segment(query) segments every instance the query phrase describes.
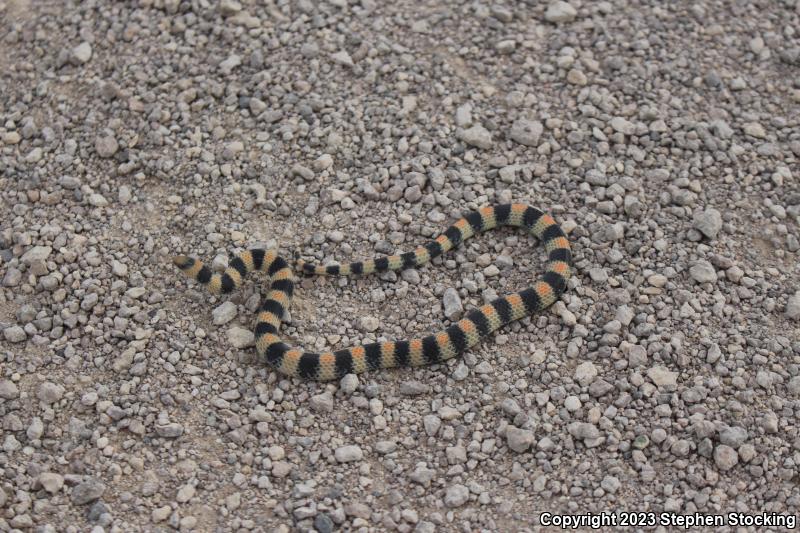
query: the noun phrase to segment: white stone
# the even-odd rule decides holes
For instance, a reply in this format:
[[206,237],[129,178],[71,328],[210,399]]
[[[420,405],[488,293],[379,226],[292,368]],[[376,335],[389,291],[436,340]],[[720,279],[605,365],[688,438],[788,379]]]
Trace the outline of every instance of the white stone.
[[745,134],[753,137],[761,139],[766,138],[766,132],[764,128],[761,124],[754,122],[746,123],[743,128]]
[[360,461],[363,459],[363,453],[360,447],[353,445],[346,445],[338,448],[334,452],[336,460],[341,463]]
[[451,287],[446,289],[443,295],[443,304],[445,316],[450,320],[455,320],[460,317],[464,310],[462,302],[458,293],[454,288]]
[[88,201],[92,206],[97,207],[103,207],[108,206],[109,203],[106,198],[102,195],[98,193],[93,193],[88,196]]
[[558,1],[550,4],[545,13],[545,20],[554,23],[560,23],[573,21],[577,15],[576,9],[568,3],[563,1]]
[[587,361],[577,366],[573,377],[579,382],[581,386],[588,386],[595,378],[598,375],[598,371],[595,365],[591,361]]
[[449,487],[446,491],[444,499],[444,502],[447,507],[453,508],[463,506],[469,499],[469,489],[465,486],[460,484],[456,484]]
[[212,312],[213,323],[216,325],[222,325],[228,323],[236,317],[237,313],[237,307],[233,302],[227,301],[214,308]]
[[628,135],[633,135],[635,132],[635,125],[622,117],[613,117],[610,122],[610,126],[616,131],[623,134]]
[[3,335],[6,341],[13,343],[18,343],[23,342],[28,338],[23,328],[17,325],[3,329]]
[[236,326],[229,329],[227,334],[228,336],[229,343],[236,348],[240,349],[252,346],[254,341],[254,335],[252,331]]
[[54,494],[60,491],[64,484],[64,477],[57,473],[45,472],[40,474],[38,480],[40,484],[45,491],[51,494]]
[[689,273],[692,278],[699,283],[713,283],[717,281],[717,274],[713,266],[708,261],[700,260],[689,268]]
[[677,372],[673,372],[661,366],[656,366],[651,368],[647,371],[647,375],[657,387],[669,390],[670,389],[674,389],[677,385]]
[[456,136],[468,145],[483,149],[490,149],[493,145],[492,134],[481,125],[476,125],[472,127],[464,130],[457,130]]
[[541,122],[524,119],[519,119],[512,125],[509,136],[512,140],[520,144],[533,147],[538,145],[541,136],[543,132],[543,126]]
[[348,52],[344,51],[341,51],[331,54],[331,58],[337,63],[349,67],[353,67],[354,63],[351,57]]
[[76,64],[85,64],[91,59],[93,52],[91,44],[85,41],[73,48],[72,52],[72,56],[73,60]]

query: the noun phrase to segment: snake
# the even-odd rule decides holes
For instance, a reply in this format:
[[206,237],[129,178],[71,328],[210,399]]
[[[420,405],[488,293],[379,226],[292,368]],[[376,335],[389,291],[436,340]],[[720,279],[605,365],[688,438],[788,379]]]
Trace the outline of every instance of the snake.
[[572,256],[569,241],[563,230],[552,216],[526,204],[514,203],[487,206],[471,212],[454,223],[433,240],[409,252],[346,264],[320,265],[297,258],[294,269],[305,275],[328,276],[358,276],[418,267],[447,252],[473,236],[501,226],[519,227],[543,242],[547,254],[547,261],[543,275],[530,286],[514,293],[499,297],[479,307],[470,310],[444,330],[420,338],[363,344],[345,349],[315,353],[287,345],[279,336],[279,330],[294,293],[295,279],[293,267],[274,249],[254,248],[245,250],[232,257],[224,271],[215,273],[199,259],[184,255],[173,256],[172,261],[185,275],[203,285],[214,295],[228,294],[240,287],[248,274],[257,271],[267,275],[269,283],[268,290],[259,308],[254,333],[254,342],[259,359],[286,376],[322,381],[340,379],[346,375],[381,369],[436,364],[458,356],[495,331],[512,322],[541,311],[554,304],[565,291],[571,274]]

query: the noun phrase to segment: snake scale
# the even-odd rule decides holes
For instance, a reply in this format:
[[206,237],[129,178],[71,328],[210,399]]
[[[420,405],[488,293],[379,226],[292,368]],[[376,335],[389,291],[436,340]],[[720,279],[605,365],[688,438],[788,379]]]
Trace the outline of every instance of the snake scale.
[[173,261],[187,276],[206,286],[214,294],[227,294],[238,288],[248,273],[256,270],[269,276],[269,290],[258,312],[255,330],[255,344],[259,358],[285,375],[322,381],[340,378],[347,374],[385,368],[434,364],[455,357],[504,325],[544,309],[553,304],[565,290],[571,273],[571,252],[569,242],[561,228],[550,215],[524,204],[505,204],[485,207],[470,213],[456,222],[434,240],[410,252],[342,265],[321,266],[299,260],[296,269],[307,275],[363,275],[379,272],[417,267],[450,250],[474,235],[501,226],[523,227],[544,243],[548,256],[546,270],[541,278],[528,288],[499,298],[466,313],[464,317],[444,330],[422,338],[365,344],[332,352],[312,353],[288,346],[277,336],[285,310],[289,308],[294,289],[293,269],[275,250],[249,249],[232,258],[227,269],[221,273],[214,273],[199,260],[185,256],[175,256]]

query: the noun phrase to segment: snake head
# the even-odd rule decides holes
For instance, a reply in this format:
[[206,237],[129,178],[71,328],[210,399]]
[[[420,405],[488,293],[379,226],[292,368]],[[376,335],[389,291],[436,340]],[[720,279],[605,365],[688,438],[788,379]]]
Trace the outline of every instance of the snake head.
[[173,256],[172,259],[173,264],[182,270],[185,270],[189,268],[194,265],[195,260],[187,256],[181,255]]

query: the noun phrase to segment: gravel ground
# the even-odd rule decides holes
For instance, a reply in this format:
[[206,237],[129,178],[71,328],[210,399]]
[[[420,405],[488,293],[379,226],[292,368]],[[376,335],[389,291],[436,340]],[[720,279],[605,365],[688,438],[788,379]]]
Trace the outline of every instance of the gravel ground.
[[[800,80],[800,3],[795,0],[717,2],[606,1],[530,2],[329,0],[80,2],[0,0],[0,424],[0,530],[73,531],[192,530],[513,531],[537,529],[540,512],[636,511],[794,513],[800,505]],[[286,379],[255,362],[250,329],[262,286],[254,280],[226,301],[213,299],[168,264],[171,253],[193,253],[223,268],[230,252],[260,243],[322,261],[356,259],[420,245],[470,208],[510,200],[530,203],[552,213],[571,234],[577,269],[567,294],[552,310],[514,324],[448,366],[380,372],[325,385]],[[470,241],[435,264],[407,272],[360,279],[304,279],[285,335],[309,348],[320,349],[432,331],[493,296],[523,287],[543,269],[543,250],[522,234],[502,229]]]

